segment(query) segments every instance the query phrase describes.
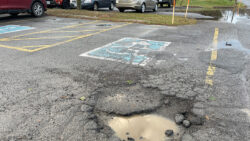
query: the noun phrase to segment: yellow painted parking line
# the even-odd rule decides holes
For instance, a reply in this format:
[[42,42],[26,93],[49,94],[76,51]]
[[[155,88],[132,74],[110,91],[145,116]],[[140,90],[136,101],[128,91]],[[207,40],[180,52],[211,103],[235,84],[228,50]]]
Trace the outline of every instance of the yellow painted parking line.
[[23,46],[18,48],[30,48],[43,47],[50,46],[48,45],[34,45],[36,46],[32,45],[34,46]]
[[[60,45],[80,39],[88,37],[99,34],[103,32],[105,32],[114,29],[122,27],[130,24],[131,23],[127,23],[125,24],[114,26],[111,28],[102,29],[94,30],[80,30],[83,31],[96,31],[96,32],[84,35],[76,36],[64,36],[70,38],[72,38],[65,41],[59,42],[53,44],[47,45],[41,45],[23,46],[16,47],[5,45],[1,45],[0,43],[0,47],[2,47],[12,49],[16,49],[21,51],[32,52],[33,52],[48,48]],[[64,27],[62,28],[58,28],[53,30],[49,30],[38,32],[34,32],[26,34],[16,36],[9,38],[4,38],[0,39],[0,41],[4,41],[19,40],[30,40],[47,39],[47,38],[51,39],[50,37],[34,38],[17,38],[19,37],[23,37],[29,35],[41,33],[47,33],[61,29],[65,29],[77,27],[80,25],[93,24],[91,23],[99,22],[97,21],[93,21],[95,22],[83,23],[85,24],[80,24],[69,26]],[[35,49],[28,49],[26,48],[37,48]],[[57,38],[59,37],[55,37],[53,38]]]
[[214,36],[213,40],[213,44],[211,48],[212,49],[211,54],[210,65],[208,66],[208,70],[207,70],[205,83],[211,86],[213,86],[213,78],[216,68],[217,67],[213,64],[214,63],[212,62],[217,60],[218,53],[217,49],[218,41],[219,29],[217,28],[215,28]]
[[217,60],[217,50],[212,50],[211,57],[211,59],[212,61]]
[[216,67],[215,67],[211,65],[208,67],[207,75],[209,76],[213,76],[215,72]]
[[[67,32],[71,33],[72,32],[72,33],[85,32],[98,31],[103,30],[101,29],[95,29],[91,30],[86,30],[74,31],[51,31],[54,33],[62,33],[60,32],[65,33],[66,32],[67,34]],[[49,33],[49,32],[48,31],[48,33]]]
[[20,51],[30,52],[32,51],[28,49],[24,49],[19,47],[14,47],[5,45],[1,45],[0,43],[0,47],[6,48],[19,50]]
[[19,35],[12,37],[10,38],[16,38],[25,36],[30,35],[37,34],[46,33],[58,30],[67,29],[73,28],[84,25],[92,24],[97,22],[99,21],[93,21],[91,22],[85,23],[72,25],[68,26],[66,26],[58,28],[46,30],[43,31],[33,32],[25,34]]
[[57,37],[45,37],[31,38],[22,38],[14,39],[10,39],[7,41],[12,41],[13,40],[17,41],[24,40],[34,40],[47,39],[56,39],[69,38],[73,38],[77,36],[59,36]]
[[61,42],[56,43],[48,46],[35,49],[30,52],[33,52],[38,51],[44,49],[56,46],[70,42],[72,42],[72,41],[88,37],[99,34],[104,32],[118,28],[124,27],[125,26],[130,24],[132,23],[128,23],[124,24],[116,26],[113,27],[108,29],[104,29],[101,31],[100,31],[93,33],[85,35],[82,35],[72,39]]

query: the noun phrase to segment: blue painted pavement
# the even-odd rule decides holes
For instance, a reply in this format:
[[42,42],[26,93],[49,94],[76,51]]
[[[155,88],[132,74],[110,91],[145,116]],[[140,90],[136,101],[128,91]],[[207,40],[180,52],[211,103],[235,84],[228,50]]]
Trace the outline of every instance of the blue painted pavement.
[[14,32],[26,30],[32,29],[34,28],[26,26],[12,25],[8,25],[6,26],[1,26],[0,29],[0,34],[2,34]]
[[154,51],[160,51],[162,50],[170,44],[170,42],[156,41],[142,39],[134,38],[124,38],[122,39],[117,41],[91,51],[81,54],[80,56],[90,57],[99,59],[116,61],[126,63],[137,65],[142,65],[142,66],[146,65],[146,63],[152,59],[152,56],[148,56],[148,53]]

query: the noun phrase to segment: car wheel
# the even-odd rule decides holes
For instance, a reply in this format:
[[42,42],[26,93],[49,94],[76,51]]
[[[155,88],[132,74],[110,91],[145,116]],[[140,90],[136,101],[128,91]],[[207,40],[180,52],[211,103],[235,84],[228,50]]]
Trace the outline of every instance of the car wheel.
[[141,13],[144,13],[146,8],[146,6],[144,2],[141,6]]
[[109,8],[109,10],[113,11],[114,9],[114,3],[112,1],[111,4]]
[[10,15],[14,17],[18,16],[19,13],[10,13]]
[[43,4],[42,4],[39,2],[35,2],[32,6],[32,13],[35,17],[39,17],[43,15],[44,13],[44,8]]
[[124,12],[126,10],[124,9],[119,8],[119,12]]
[[69,0],[63,0],[62,7],[64,9],[69,9],[70,8],[70,4]]
[[170,3],[166,3],[168,4],[168,8],[171,8],[171,4]]
[[158,4],[156,4],[154,9],[152,10],[155,12],[159,11],[158,10]]
[[98,3],[95,2],[94,5],[93,9],[94,11],[98,11]]

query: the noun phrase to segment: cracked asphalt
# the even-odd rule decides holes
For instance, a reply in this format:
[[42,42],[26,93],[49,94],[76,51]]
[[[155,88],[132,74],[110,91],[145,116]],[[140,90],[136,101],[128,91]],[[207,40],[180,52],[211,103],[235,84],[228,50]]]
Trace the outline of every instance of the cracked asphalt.
[[[200,21],[195,25],[190,25],[174,27],[169,26],[147,25],[124,23],[115,23],[103,21],[95,21],[45,16],[41,18],[33,18],[27,15],[23,15],[15,19],[4,15],[0,19],[0,26],[13,25],[34,27],[34,29],[4,34],[0,34],[0,134],[0,140],[6,141],[11,140],[25,140],[46,141],[50,140],[75,141],[119,141],[112,129],[106,125],[108,120],[116,116],[128,116],[138,114],[156,114],[174,120],[174,114],[184,113],[193,126],[186,128],[180,127],[182,131],[180,135],[184,141],[194,140],[201,141],[250,141],[250,101],[249,97],[250,89],[250,55],[248,51],[250,47],[250,36],[249,19],[241,20],[235,24],[219,21]],[[153,58],[144,66],[136,65],[114,61],[78,56],[81,54],[126,37],[171,42],[164,50],[147,52],[147,56]],[[79,100],[84,96],[85,100]],[[217,28],[219,33],[215,34]],[[213,46],[217,43],[216,48]],[[100,26],[102,24],[108,26]],[[227,46],[224,44],[232,44]]]

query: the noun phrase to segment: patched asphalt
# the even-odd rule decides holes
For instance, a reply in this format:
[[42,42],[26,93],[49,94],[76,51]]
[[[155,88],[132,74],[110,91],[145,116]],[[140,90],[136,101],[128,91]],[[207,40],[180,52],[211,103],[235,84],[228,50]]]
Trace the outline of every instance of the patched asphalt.
[[[180,126],[182,131],[180,136],[184,135],[185,139],[226,141],[231,140],[238,140],[247,141],[250,137],[250,123],[249,116],[245,109],[250,109],[249,93],[250,91],[249,54],[246,50],[250,49],[250,42],[248,38],[250,33],[249,25],[246,21],[234,24],[218,21],[200,21],[195,25],[190,25],[174,27],[170,26],[146,25],[127,23],[116,23],[104,21],[96,21],[45,16],[41,18],[34,18],[24,15],[15,19],[3,15],[0,20],[0,26],[13,25],[34,27],[34,29],[4,34],[0,34],[0,87],[0,140],[73,140],[96,141],[114,141],[119,140],[107,125],[108,120],[115,116],[126,116],[136,114],[157,114],[173,120],[175,114],[184,114],[191,123],[191,127],[186,129]],[[127,37],[158,41],[172,42],[164,50],[148,52],[143,54],[150,59],[145,66],[136,65],[114,61],[79,56],[79,55]],[[227,48],[219,43],[233,40],[237,40],[245,50],[239,50],[237,44]],[[218,44],[216,50],[210,50],[216,42],[215,35],[215,28],[218,28]],[[85,100],[79,100],[83,95]],[[96,26],[102,24],[109,26]],[[212,57],[216,53],[216,58]]]

